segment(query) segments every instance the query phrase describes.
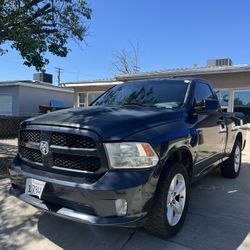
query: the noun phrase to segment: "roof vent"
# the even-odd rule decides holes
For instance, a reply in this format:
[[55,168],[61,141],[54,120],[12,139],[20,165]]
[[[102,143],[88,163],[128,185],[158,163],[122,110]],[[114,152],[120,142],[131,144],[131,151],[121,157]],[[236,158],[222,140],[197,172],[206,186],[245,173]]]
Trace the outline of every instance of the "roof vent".
[[207,60],[207,66],[210,67],[225,66],[232,66],[232,60],[229,58],[225,58],[223,59],[211,59]]
[[33,76],[33,80],[36,81],[47,83],[52,84],[53,80],[53,76],[50,74],[48,74],[44,72],[39,72],[41,73],[34,73]]

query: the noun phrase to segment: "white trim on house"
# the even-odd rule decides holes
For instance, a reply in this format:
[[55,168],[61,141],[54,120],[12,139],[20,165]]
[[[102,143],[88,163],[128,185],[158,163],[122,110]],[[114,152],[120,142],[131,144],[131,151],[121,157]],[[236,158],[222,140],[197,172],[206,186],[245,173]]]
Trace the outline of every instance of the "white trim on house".
[[124,83],[119,81],[116,81],[112,82],[97,82],[87,83],[83,82],[71,83],[65,83],[60,85],[60,86],[65,87],[83,87],[98,86],[104,86],[117,85],[122,83]]
[[182,68],[163,70],[147,72],[141,72],[133,74],[123,75],[116,76],[115,79],[118,81],[126,81],[142,79],[170,77],[183,77],[197,75],[221,74],[229,73],[250,72],[250,65],[248,64],[241,64],[243,65],[223,66],[202,67],[186,68]]
[[70,93],[74,93],[74,90],[72,89],[67,89],[59,87],[53,86],[51,86],[47,84],[32,82],[17,82],[11,81],[13,82],[0,82],[0,87],[6,87],[17,86],[21,86],[33,88],[37,88],[41,89],[52,90],[62,92]]

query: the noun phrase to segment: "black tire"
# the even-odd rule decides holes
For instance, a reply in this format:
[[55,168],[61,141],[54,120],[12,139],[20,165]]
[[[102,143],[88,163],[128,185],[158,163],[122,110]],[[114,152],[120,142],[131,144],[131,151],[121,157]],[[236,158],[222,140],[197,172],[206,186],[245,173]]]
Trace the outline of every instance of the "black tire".
[[[228,159],[224,162],[222,164],[220,168],[221,169],[221,173],[224,177],[229,178],[235,178],[239,175],[241,167],[241,155],[242,157],[241,150],[241,145],[240,141],[237,140],[234,145],[233,149]],[[239,165],[237,168],[235,165],[237,160],[236,159],[236,153],[238,149],[240,154],[239,159]]]
[[[189,203],[189,199],[190,185],[189,177],[187,171],[184,166],[180,163],[176,162],[169,162],[165,167],[160,177],[158,185],[156,191],[152,207],[149,213],[147,222],[144,226],[145,230],[150,233],[156,236],[164,238],[172,236],[176,234],[181,228],[184,222],[186,216]],[[167,201],[171,182],[178,173],[184,178],[186,187],[186,193],[185,191],[186,196],[184,208],[179,220],[177,224],[173,225],[170,224],[167,218]]]

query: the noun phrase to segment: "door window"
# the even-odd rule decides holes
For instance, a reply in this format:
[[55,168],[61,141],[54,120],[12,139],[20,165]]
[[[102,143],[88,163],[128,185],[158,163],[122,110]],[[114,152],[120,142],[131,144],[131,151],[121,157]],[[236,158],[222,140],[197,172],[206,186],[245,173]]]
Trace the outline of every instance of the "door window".
[[215,97],[209,85],[204,83],[198,82],[196,85],[195,89],[194,98],[194,105],[199,107],[203,107],[205,104],[205,100],[210,99],[215,99]]

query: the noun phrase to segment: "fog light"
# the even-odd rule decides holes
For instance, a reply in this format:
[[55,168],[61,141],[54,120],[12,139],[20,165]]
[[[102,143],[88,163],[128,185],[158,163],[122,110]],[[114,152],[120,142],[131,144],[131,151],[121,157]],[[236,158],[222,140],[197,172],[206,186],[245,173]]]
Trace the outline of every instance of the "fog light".
[[127,213],[127,201],[123,199],[118,199],[115,201],[116,211],[118,216],[125,216]]

